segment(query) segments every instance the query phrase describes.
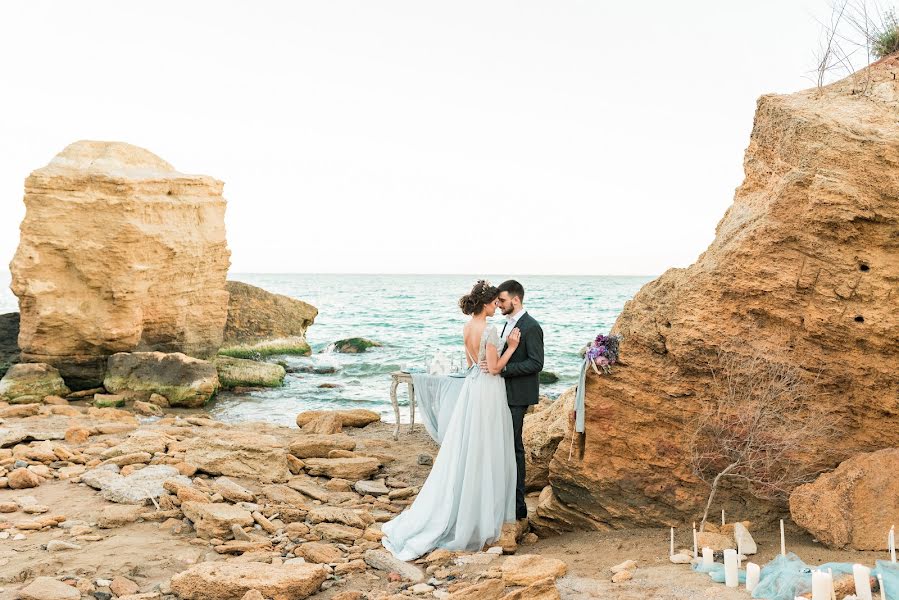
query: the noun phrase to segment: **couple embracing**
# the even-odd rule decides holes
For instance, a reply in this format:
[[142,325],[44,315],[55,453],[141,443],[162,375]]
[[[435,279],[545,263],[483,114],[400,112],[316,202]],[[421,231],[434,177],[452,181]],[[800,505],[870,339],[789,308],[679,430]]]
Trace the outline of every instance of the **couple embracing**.
[[[399,559],[412,560],[436,548],[476,551],[499,538],[504,523],[528,517],[525,499],[525,459],[522,438],[523,420],[529,406],[538,403],[539,375],[544,363],[543,332],[538,322],[526,312],[523,305],[524,289],[518,281],[508,280],[496,288],[481,279],[459,302],[462,313],[472,316],[462,331],[469,370],[453,412],[432,470],[414,502],[408,509],[383,526],[383,545]],[[486,321],[498,308],[508,318],[501,331]]]

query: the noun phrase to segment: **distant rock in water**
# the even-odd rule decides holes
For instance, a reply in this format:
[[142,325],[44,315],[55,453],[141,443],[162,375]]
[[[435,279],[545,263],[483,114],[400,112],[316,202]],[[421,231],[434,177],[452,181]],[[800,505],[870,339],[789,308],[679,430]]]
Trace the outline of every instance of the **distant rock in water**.
[[19,356],[18,338],[19,328],[19,313],[9,313],[5,314],[0,314],[0,377],[2,377],[13,363],[18,362]]
[[216,368],[221,385],[225,389],[230,389],[242,387],[277,387],[282,385],[285,375],[285,369],[281,365],[226,356],[216,356],[211,361]]
[[[715,240],[690,268],[670,270],[646,286],[624,307],[612,330],[623,335],[621,361],[607,376],[589,373],[586,386],[586,439],[576,439],[574,456],[569,459],[570,429],[557,448],[548,473],[553,497],[543,498],[536,514],[587,528],[670,525],[688,522],[701,514],[710,488],[691,473],[688,422],[711,397],[713,386],[709,363],[719,349],[736,355],[759,356],[807,373],[814,390],[808,401],[827,409],[840,430],[833,438],[809,443],[800,453],[806,461],[899,446],[899,309],[899,167],[899,79],[899,57],[893,56],[833,85],[786,95],[766,95],[759,99],[750,141],[744,160],[745,178],[717,229]],[[717,495],[715,508],[748,518],[772,508],[737,483]]]
[[308,355],[312,352],[305,338],[306,331],[313,323],[318,311],[314,306],[299,300],[283,295],[269,292],[261,288],[240,282],[227,281],[226,288],[230,295],[223,345],[218,353],[239,358],[252,358],[278,354]]
[[380,347],[383,345],[378,342],[362,338],[356,337],[340,340],[334,343],[334,347],[335,351],[341,353],[361,353],[372,347]]
[[541,371],[539,374],[539,383],[546,385],[555,383],[559,380],[558,376],[554,373],[550,371]]
[[46,166],[33,172],[25,181],[26,214],[22,223],[20,243],[11,264],[12,290],[19,299],[21,317],[20,348],[24,362],[45,362],[58,368],[69,386],[78,389],[96,386],[102,381],[107,357],[118,352],[147,351],[181,352],[198,358],[213,355],[221,344],[229,297],[224,287],[230,254],[225,239],[223,183],[208,176],[182,174],[157,156],[141,148],[118,142],[79,141],[67,147]]

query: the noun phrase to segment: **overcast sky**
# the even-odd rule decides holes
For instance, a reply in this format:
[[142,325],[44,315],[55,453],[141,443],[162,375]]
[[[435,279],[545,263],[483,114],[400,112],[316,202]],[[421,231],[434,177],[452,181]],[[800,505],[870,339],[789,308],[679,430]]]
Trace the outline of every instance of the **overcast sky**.
[[0,269],[11,260],[17,244],[25,177],[76,139],[122,140],[151,150],[183,172],[208,174],[224,181],[232,272],[503,273],[540,274],[657,274],[672,266],[687,266],[706,248],[743,175],[742,164],[758,95],[807,89],[820,28],[815,19],[830,15],[826,0],[604,2],[600,1],[341,1],[298,2],[176,1],[129,2],[5,0],[0,11]]

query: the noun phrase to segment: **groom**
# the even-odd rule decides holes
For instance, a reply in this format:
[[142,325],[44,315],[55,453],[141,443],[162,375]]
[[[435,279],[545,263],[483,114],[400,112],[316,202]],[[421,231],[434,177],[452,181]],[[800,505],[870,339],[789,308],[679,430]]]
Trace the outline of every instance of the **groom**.
[[517,467],[516,506],[516,519],[527,518],[528,514],[525,498],[525,456],[522,436],[523,420],[529,406],[537,404],[539,393],[539,373],[543,370],[544,358],[543,332],[539,323],[526,312],[523,303],[525,291],[522,285],[514,280],[508,280],[498,286],[500,309],[507,319],[501,334],[505,352],[505,341],[514,328],[518,328],[521,334],[520,343],[501,373],[505,381],[508,404],[512,415],[515,452]]

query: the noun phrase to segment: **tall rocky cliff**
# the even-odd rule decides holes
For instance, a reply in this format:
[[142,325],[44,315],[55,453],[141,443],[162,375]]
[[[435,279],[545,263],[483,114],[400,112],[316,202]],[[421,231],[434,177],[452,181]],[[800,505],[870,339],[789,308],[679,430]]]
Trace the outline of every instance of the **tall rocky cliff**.
[[21,318],[19,342],[23,362],[46,362],[58,368],[70,386],[77,388],[100,384],[108,356],[117,352],[146,351],[182,352],[202,358],[215,353],[221,344],[228,303],[225,281],[230,255],[225,239],[223,183],[207,176],[182,174],[150,152],[125,143],[81,141],[68,146],[45,167],[34,171],[25,181],[26,216],[21,225],[20,244],[11,263],[12,289],[19,299]]
[[[687,451],[687,422],[709,398],[711,378],[707,362],[718,350],[765,357],[797,367],[815,381],[813,402],[828,408],[841,433],[806,450],[811,456],[825,449],[844,456],[899,445],[899,99],[899,58],[889,58],[854,76],[823,89],[760,97],[744,165],[746,178],[717,228],[715,242],[687,269],[672,269],[644,287],[625,307],[613,330],[624,335],[621,365],[610,375],[588,377],[586,393],[586,431],[582,456],[569,457],[570,438],[563,439],[550,465],[551,494],[545,489],[537,514],[562,526],[595,528],[682,523],[699,517],[709,489],[691,473]],[[725,504],[735,516],[773,507],[750,499],[741,489],[725,490],[717,509]]]

